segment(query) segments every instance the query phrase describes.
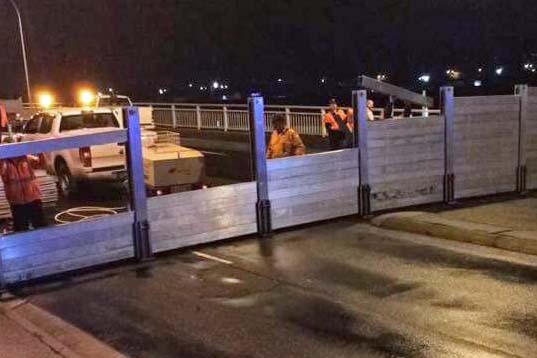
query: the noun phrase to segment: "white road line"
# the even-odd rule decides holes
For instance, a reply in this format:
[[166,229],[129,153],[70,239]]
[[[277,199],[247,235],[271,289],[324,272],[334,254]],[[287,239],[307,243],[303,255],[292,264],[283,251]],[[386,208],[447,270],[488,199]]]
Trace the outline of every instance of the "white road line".
[[234,263],[231,261],[216,257],[211,255],[196,251],[192,251],[193,254],[199,257],[219,262],[224,264],[231,265]]

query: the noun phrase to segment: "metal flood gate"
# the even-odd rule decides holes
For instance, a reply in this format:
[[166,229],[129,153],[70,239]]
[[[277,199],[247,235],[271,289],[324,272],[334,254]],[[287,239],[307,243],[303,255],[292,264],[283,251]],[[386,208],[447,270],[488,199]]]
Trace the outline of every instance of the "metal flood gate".
[[159,252],[256,233],[262,237],[268,236],[273,230],[350,215],[368,215],[373,212],[422,204],[443,202],[448,203],[460,198],[516,191],[522,193],[529,189],[537,189],[537,89],[518,85],[514,96],[498,96],[454,98],[453,87],[441,88],[441,114],[437,115],[372,122],[366,120],[367,91],[353,91],[354,127],[355,148],[289,158],[266,160],[266,120],[263,97],[250,97],[248,115],[254,181],[146,199],[145,195],[139,122],[136,108],[125,109],[126,130],[116,130],[100,134],[0,146],[0,159],[40,152],[115,142],[127,143],[127,163],[131,188],[131,211],[111,217],[0,237],[0,286],[129,258],[146,259]]
[[9,235],[0,237],[0,287],[10,284],[83,268],[135,257],[142,258],[150,252],[147,237],[144,233],[145,219],[144,209],[145,201],[145,186],[140,191],[140,185],[144,183],[141,155],[141,137],[137,111],[132,108],[125,110],[125,129],[115,129],[97,134],[80,135],[57,139],[50,139],[12,144],[0,145],[0,160],[36,153],[115,143],[125,143],[127,148],[127,164],[131,185],[131,211],[108,217]]

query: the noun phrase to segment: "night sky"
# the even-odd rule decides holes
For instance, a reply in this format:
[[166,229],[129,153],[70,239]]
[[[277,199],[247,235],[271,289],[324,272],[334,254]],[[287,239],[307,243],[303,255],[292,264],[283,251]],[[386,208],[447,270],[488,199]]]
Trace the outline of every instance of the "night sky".
[[[111,86],[140,99],[154,97],[158,88],[165,87],[177,94],[188,94],[187,83],[192,82],[195,88],[212,80],[227,80],[232,88],[243,91],[257,89],[278,92],[273,88],[277,78],[285,79],[282,90],[303,94],[326,95],[336,86],[352,86],[353,79],[360,74],[388,73],[390,82],[413,87],[420,73],[433,73],[434,87],[446,81],[440,78],[447,66],[454,66],[462,71],[467,79],[473,78],[477,66],[483,65],[488,73],[497,65],[506,65],[506,81],[512,80],[524,61],[534,60],[537,64],[537,49],[537,7],[534,0],[353,0],[174,0],[17,0],[22,10],[28,44],[32,85],[52,88],[64,98],[70,94],[75,83],[87,81],[102,89]],[[7,0],[0,0],[0,96],[11,96],[24,93],[23,75],[15,15]],[[327,89],[318,88],[322,77],[327,79]]]

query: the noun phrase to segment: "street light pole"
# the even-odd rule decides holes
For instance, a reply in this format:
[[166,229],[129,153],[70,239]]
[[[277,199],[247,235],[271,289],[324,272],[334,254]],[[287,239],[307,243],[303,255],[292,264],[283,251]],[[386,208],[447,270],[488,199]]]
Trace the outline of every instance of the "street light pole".
[[30,103],[32,103],[32,96],[30,87],[30,83],[28,67],[27,59],[26,48],[23,31],[21,15],[18,7],[14,0],[9,0],[13,7],[17,15],[19,28],[23,60],[26,82],[28,101]]

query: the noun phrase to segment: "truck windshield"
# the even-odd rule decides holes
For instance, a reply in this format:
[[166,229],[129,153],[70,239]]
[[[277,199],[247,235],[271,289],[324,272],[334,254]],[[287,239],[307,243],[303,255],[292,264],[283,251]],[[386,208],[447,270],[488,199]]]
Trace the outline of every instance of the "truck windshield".
[[98,113],[96,114],[92,113],[88,114],[84,113],[84,114],[68,116],[63,117],[61,123],[60,128],[60,132],[70,131],[75,130],[97,128],[105,128],[109,127],[118,129],[119,125],[115,117],[112,113]]

